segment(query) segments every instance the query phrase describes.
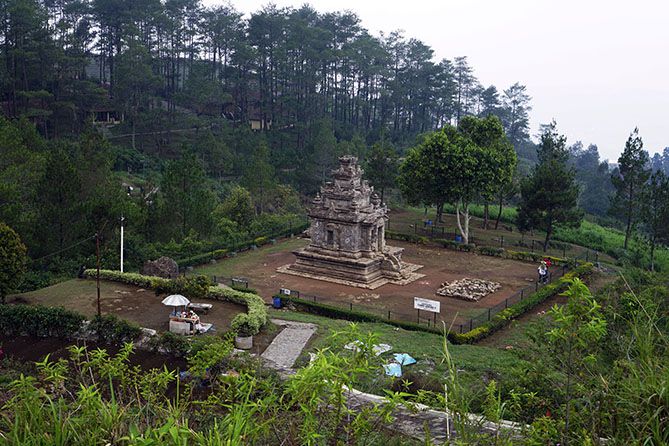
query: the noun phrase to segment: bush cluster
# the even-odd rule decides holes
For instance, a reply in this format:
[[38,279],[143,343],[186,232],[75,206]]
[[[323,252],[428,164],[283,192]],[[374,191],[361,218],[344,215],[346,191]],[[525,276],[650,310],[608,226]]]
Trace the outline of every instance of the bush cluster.
[[80,329],[85,317],[78,313],[61,308],[55,307],[34,306],[22,305],[0,305],[0,332],[8,336],[17,336],[24,335],[40,337],[46,337],[67,338],[72,336]]
[[295,227],[276,231],[266,236],[262,236],[238,242],[224,246],[219,246],[217,249],[186,257],[177,259],[176,261],[180,268],[198,265],[233,255],[235,251],[246,251],[254,246],[258,247],[263,246],[271,242],[271,240],[288,236],[292,234],[299,234],[308,228],[309,224],[302,224]]
[[114,315],[106,315],[102,316],[96,316],[90,321],[89,330],[97,335],[100,341],[109,344],[122,344],[128,342],[134,342],[141,335],[142,331],[138,325],[119,318]]
[[469,344],[477,342],[509,324],[514,319],[530,310],[546,300],[546,299],[566,290],[572,279],[586,276],[592,272],[593,267],[593,263],[584,263],[573,270],[567,273],[557,281],[547,285],[521,301],[507,308],[493,316],[491,320],[465,333],[455,333],[452,335],[454,343],[461,344]]
[[264,300],[256,294],[248,292],[240,291],[231,288],[217,287],[211,287],[209,293],[210,298],[221,300],[225,300],[247,306],[247,313],[239,314],[233,318],[231,325],[234,331],[241,335],[256,335],[267,322],[267,309]]
[[392,240],[399,240],[413,243],[422,244],[427,244],[429,240],[427,237],[415,235],[415,234],[402,233],[389,230],[388,229],[385,233],[386,238]]

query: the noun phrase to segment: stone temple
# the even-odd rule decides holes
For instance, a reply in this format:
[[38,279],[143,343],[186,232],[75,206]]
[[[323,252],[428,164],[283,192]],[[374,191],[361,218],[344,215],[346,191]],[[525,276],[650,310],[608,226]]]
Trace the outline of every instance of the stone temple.
[[406,284],[424,275],[415,273],[421,266],[403,262],[401,258],[403,248],[389,246],[385,244],[385,227],[388,209],[381,201],[379,197],[362,177],[363,171],[357,163],[357,158],[353,156],[344,156],[339,158],[340,167],[332,172],[333,181],[326,182],[314,199],[309,214],[311,221],[310,231],[311,241],[308,246],[295,252],[296,263],[278,268],[280,272],[370,289],[374,289],[387,283]]

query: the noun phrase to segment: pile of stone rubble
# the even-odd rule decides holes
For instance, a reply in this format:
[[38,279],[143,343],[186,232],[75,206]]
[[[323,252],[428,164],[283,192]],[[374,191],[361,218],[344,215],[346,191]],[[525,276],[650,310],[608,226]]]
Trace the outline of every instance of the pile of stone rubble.
[[494,292],[501,288],[500,283],[480,279],[464,278],[463,279],[442,283],[436,293],[438,295],[443,296],[454,297],[470,301],[477,301],[485,296]]

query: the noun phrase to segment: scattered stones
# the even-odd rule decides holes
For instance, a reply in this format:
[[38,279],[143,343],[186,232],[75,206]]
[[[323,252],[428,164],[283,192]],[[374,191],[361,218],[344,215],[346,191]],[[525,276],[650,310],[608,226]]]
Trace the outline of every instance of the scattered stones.
[[174,278],[178,277],[179,271],[178,265],[174,259],[164,256],[154,261],[146,261],[142,269],[142,274],[152,276],[156,276],[166,278]]
[[487,295],[495,292],[501,288],[501,284],[497,282],[494,282],[481,279],[463,278],[463,279],[442,283],[436,293],[437,295],[450,297],[454,297],[470,301],[478,301]]

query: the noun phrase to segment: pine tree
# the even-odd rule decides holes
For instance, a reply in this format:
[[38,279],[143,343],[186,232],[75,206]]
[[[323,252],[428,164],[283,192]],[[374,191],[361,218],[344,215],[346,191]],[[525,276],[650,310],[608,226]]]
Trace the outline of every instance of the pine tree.
[[638,128],[635,128],[628,138],[623,152],[618,160],[618,170],[613,173],[611,180],[616,189],[616,193],[613,199],[611,210],[613,214],[623,219],[626,226],[624,244],[624,249],[628,248],[628,241],[636,223],[639,207],[639,198],[644,185],[648,179],[650,174],[648,153],[643,150],[643,141],[639,135]]
[[578,226],[582,219],[582,212],[577,206],[579,194],[579,189],[575,181],[575,171],[567,165],[568,157],[568,151],[566,147],[566,138],[558,133],[556,129],[556,122],[552,123],[544,128],[538,153],[539,163],[534,168],[530,176],[521,181],[521,200],[518,210],[518,219],[517,223],[521,231],[536,229],[544,230],[546,234],[543,249],[546,251],[556,225]]

